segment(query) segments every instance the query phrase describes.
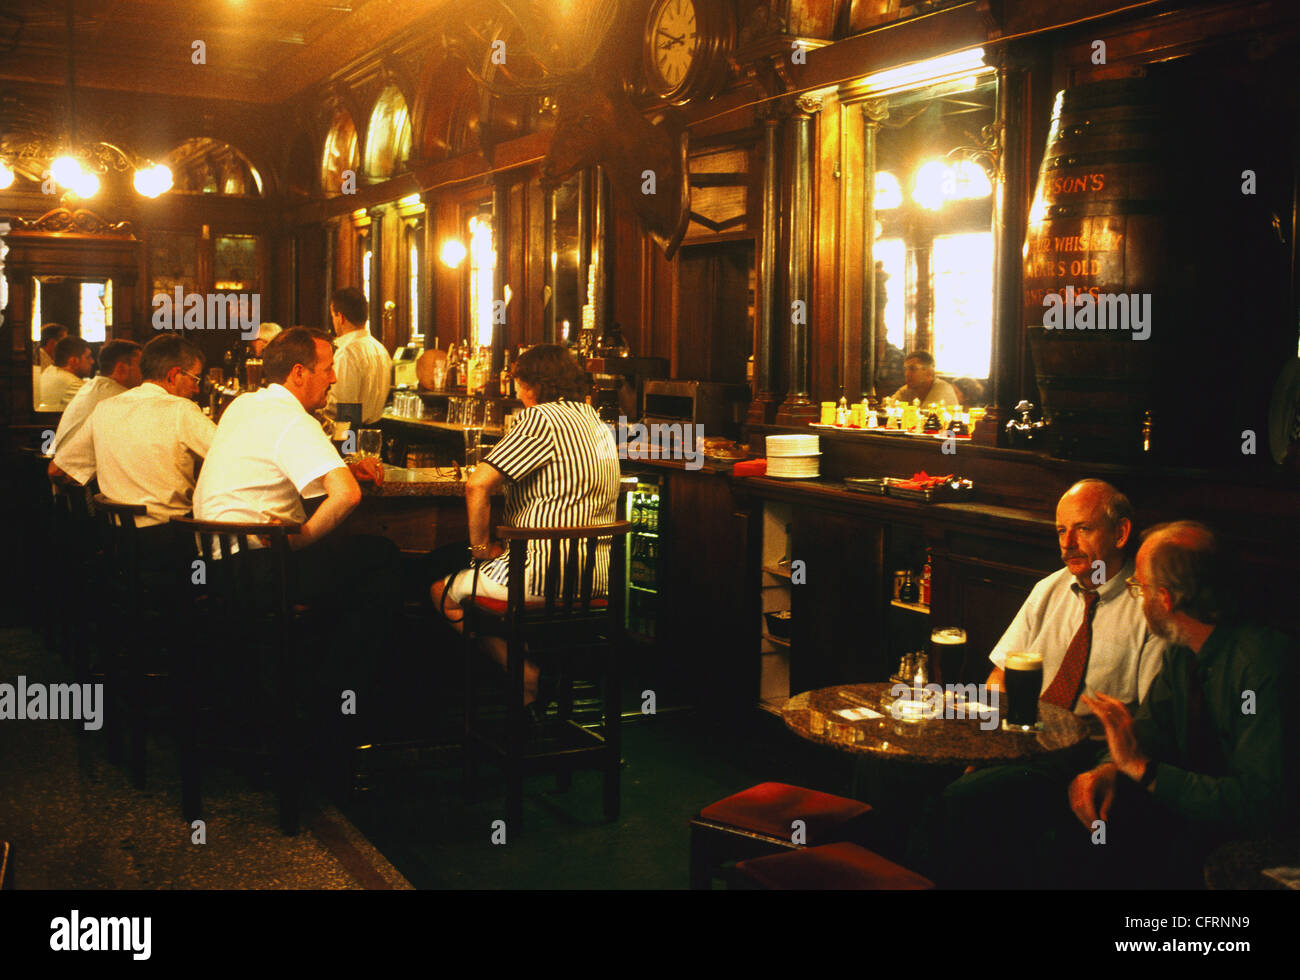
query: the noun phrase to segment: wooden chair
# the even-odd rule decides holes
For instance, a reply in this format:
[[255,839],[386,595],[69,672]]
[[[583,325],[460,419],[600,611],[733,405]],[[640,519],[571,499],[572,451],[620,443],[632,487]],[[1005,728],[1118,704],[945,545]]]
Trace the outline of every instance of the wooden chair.
[[79,681],[87,681],[94,669],[94,643],[102,636],[98,624],[104,612],[94,582],[99,561],[99,549],[90,502],[94,489],[94,480],[87,486],[51,482],[46,477],[52,496],[50,533],[46,543],[46,558],[57,563],[44,583],[51,594],[88,596],[90,601],[70,615],[63,614],[53,602],[45,603],[45,615],[54,646],[66,663],[71,665]]
[[[178,663],[182,805],[186,821],[197,819],[201,810],[203,758],[217,747],[200,745],[199,722],[201,713],[209,713],[199,692],[232,687],[221,678],[212,686],[208,679],[246,658],[250,672],[240,678],[245,700],[252,689],[256,705],[253,716],[259,738],[252,749],[255,754],[271,753],[279,802],[280,827],[286,835],[295,835],[299,830],[302,741],[296,706],[297,609],[289,600],[289,535],[299,533],[300,526],[197,521],[191,518],[173,518],[172,523],[195,538],[194,558],[202,562],[203,580],[193,588],[193,644],[184,645]],[[269,584],[251,568],[249,538],[268,538],[272,577]],[[262,678],[270,666],[270,702],[264,699]],[[229,739],[244,732],[228,723],[222,733]]]
[[[497,533],[509,546],[509,579],[507,601],[476,597],[462,602],[466,655],[465,774],[471,778],[480,748],[499,761],[507,776],[507,821],[512,829],[522,826],[523,778],[537,772],[556,772],[559,787],[566,790],[576,769],[598,769],[604,773],[604,811],[607,819],[616,819],[620,810],[621,718],[620,666],[624,634],[625,537],[631,526],[626,520],[605,525],[545,528],[499,527]],[[474,675],[480,658],[475,641],[488,636],[502,637],[508,646],[505,731],[493,728],[478,718]],[[561,682],[558,717],[531,736],[522,700],[524,659],[535,655],[555,663]],[[587,730],[572,718],[572,667],[584,652],[600,661],[603,686],[603,717],[600,733]],[[551,541],[550,558],[544,574],[544,601],[525,604],[525,564],[528,541]],[[597,549],[601,539],[611,539],[607,599],[596,597],[594,588]]]
[[94,496],[96,516],[103,534],[98,583],[102,612],[100,622],[104,651],[107,700],[104,722],[111,760],[120,761],[124,744],[128,747],[130,768],[136,788],[144,788],[146,777],[146,708],[144,696],[144,648],[151,645],[143,640],[152,632],[143,614],[147,603],[140,574],[140,558],[136,519],[148,513],[143,504],[127,504],[111,500],[101,493]]

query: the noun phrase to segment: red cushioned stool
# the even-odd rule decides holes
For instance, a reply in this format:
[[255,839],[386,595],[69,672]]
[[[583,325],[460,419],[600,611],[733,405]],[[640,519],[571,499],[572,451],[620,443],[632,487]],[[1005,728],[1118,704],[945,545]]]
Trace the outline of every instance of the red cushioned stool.
[[[709,890],[716,869],[724,862],[772,854],[859,837],[863,830],[862,819],[872,808],[858,801],[782,783],[765,782],[706,806],[691,822],[690,888]],[[796,842],[794,820],[804,821],[804,835]]]
[[927,890],[935,888],[931,881],[860,846],[849,842],[838,842],[740,862],[736,867],[737,874],[761,888],[771,890]]

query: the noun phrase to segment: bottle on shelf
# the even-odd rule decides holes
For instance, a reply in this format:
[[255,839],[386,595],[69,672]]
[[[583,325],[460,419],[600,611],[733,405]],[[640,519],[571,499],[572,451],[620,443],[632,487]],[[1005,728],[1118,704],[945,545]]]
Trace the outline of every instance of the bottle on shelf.
[[927,606],[931,605],[931,585],[932,567],[930,549],[926,550],[926,558],[922,569],[920,585],[920,603]]
[[841,426],[847,425],[849,421],[849,411],[848,402],[845,394],[845,390],[842,386],[841,394],[836,411],[836,425]]
[[508,347],[503,350],[503,365],[500,374],[499,394],[503,398],[510,397],[512,386],[512,380],[510,376],[510,356]]

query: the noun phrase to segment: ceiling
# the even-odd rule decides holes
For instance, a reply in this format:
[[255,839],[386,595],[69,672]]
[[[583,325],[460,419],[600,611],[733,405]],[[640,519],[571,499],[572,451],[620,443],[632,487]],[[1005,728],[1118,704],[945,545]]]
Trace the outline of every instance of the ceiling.
[[[319,81],[448,4],[449,0],[72,0],[76,83],[81,87],[267,103],[280,102]],[[67,0],[5,0],[0,6],[0,79],[64,85],[67,73]],[[204,64],[194,64],[195,41],[203,41]]]

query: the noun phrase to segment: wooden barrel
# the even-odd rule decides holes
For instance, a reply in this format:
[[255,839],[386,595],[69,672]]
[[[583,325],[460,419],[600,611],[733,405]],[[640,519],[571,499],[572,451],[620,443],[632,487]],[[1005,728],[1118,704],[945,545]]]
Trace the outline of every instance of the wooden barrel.
[[1151,67],[1152,77],[1096,82],[1059,93],[1028,223],[1024,255],[1024,316],[1053,454],[1070,458],[1124,462],[1146,457],[1164,464],[1204,469],[1258,465],[1267,460],[1267,398],[1278,369],[1296,351],[1295,319],[1288,311],[1290,251],[1283,225],[1292,208],[1291,184],[1295,155],[1284,127],[1270,124],[1268,101],[1260,91],[1203,79],[1177,63]]
[[1141,78],[1087,84],[1058,93],[1027,229],[1024,263],[1025,319],[1053,454],[1073,458],[1124,460],[1142,456],[1147,413],[1153,409],[1157,374],[1171,340],[1168,318],[1176,301],[1172,252],[1175,209],[1183,205],[1169,176],[1172,161],[1168,114],[1162,88]]

